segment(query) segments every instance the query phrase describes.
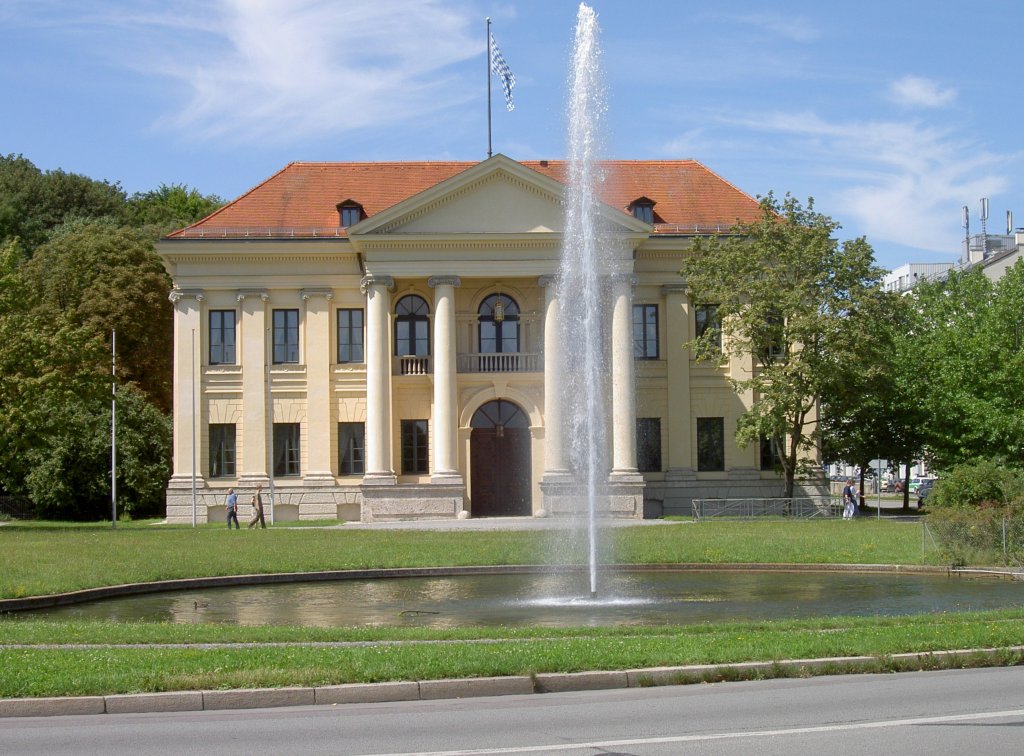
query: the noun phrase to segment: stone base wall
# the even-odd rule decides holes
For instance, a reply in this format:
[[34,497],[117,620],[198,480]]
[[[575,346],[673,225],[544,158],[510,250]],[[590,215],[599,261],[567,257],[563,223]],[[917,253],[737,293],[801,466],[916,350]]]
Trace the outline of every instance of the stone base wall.
[[[308,486],[298,483],[290,485],[276,485],[273,503],[270,499],[269,487],[265,484],[262,494],[266,519],[277,521],[315,520],[332,520],[357,521],[361,520],[362,496],[360,486]],[[226,523],[225,501],[227,488],[211,488],[204,486],[196,491],[196,523],[217,522]],[[169,487],[166,493],[166,518],[169,523],[187,524],[192,522],[193,508],[191,489],[173,488]],[[241,523],[247,521],[252,509],[249,503],[255,489],[249,486],[236,488],[239,505],[238,516]]]
[[[644,515],[644,504],[645,484],[640,476],[632,476],[628,478],[610,482],[601,487],[597,495],[596,505],[598,516],[618,518],[641,519]],[[552,517],[579,516],[585,513],[588,499],[585,489],[576,482],[571,480],[548,479],[541,483],[544,505],[543,514]]]
[[[777,479],[763,479],[751,477],[730,477],[725,480],[698,480],[694,479],[671,480],[648,482],[644,492],[644,517],[653,518],[676,515],[690,518],[693,514],[692,499],[737,499],[758,497],[769,498],[783,497],[784,481]],[[794,496],[829,496],[828,481],[823,479],[797,480],[794,485]]]
[[362,487],[362,506],[361,521],[366,522],[432,519],[453,519],[459,517],[465,506],[464,486],[459,485],[427,484],[371,485]]

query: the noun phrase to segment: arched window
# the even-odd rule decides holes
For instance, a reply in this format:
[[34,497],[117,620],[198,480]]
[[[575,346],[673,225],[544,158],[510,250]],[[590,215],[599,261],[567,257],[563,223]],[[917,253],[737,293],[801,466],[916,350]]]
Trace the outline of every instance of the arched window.
[[396,304],[395,337],[395,356],[428,356],[430,351],[429,340],[429,309],[426,301],[421,297],[414,295],[408,295],[401,298]]
[[520,313],[518,305],[514,300],[503,294],[496,294],[488,297],[481,303],[479,310],[479,340],[481,353],[516,353],[520,351]]

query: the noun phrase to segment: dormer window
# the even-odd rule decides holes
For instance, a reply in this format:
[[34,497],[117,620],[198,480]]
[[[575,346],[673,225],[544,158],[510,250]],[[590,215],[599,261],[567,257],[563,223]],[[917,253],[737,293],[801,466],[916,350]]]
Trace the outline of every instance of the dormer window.
[[654,224],[654,213],[653,208],[655,203],[651,200],[645,197],[641,197],[631,203],[629,208],[633,216],[643,222],[650,224]]
[[358,223],[364,217],[363,208],[360,204],[350,200],[346,200],[337,206],[340,218],[340,225],[345,228],[349,227]]

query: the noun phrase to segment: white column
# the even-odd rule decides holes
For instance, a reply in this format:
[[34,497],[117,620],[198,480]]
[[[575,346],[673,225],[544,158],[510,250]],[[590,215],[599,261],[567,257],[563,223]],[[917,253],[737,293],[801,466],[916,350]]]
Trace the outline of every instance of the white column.
[[611,360],[612,358],[612,404],[613,408],[612,451],[612,475],[624,474],[637,475],[635,430],[634,361],[632,338],[632,287],[635,283],[635,276],[619,273],[611,278],[613,309]]
[[[202,303],[204,296],[200,289],[173,289],[168,297],[174,306],[173,399],[173,473],[169,487],[191,487],[193,459],[195,459],[197,481],[201,482],[206,468],[198,451],[203,446],[198,441],[203,431],[199,402],[201,396],[202,362]],[[196,426],[197,446],[193,454],[193,422]]]
[[545,291],[544,331],[543,342],[544,376],[544,443],[545,475],[551,474],[566,475],[567,471],[564,458],[562,404],[560,376],[561,354],[558,315],[558,290],[557,281],[554,276],[546,275],[538,278],[538,283]]
[[271,398],[267,396],[268,345],[270,337],[267,310],[270,295],[264,290],[243,290],[238,292],[237,298],[241,305],[241,316],[239,326],[240,362],[242,369],[242,394],[243,414],[241,438],[239,486],[244,487],[254,486],[259,483],[266,484],[269,479],[268,462],[268,414]]
[[433,435],[434,465],[432,482],[459,485],[463,482],[457,467],[457,439],[458,425],[457,402],[456,336],[454,289],[462,283],[457,276],[433,276],[428,281],[428,285],[435,289],[434,318],[433,322],[434,338],[433,378],[434,382]]
[[395,484],[396,478],[392,462],[391,425],[391,389],[390,292],[395,287],[392,276],[368,275],[361,280],[361,290],[367,297],[366,370],[367,374],[366,435],[366,471],[364,475],[364,484]]
[[690,366],[690,350],[682,346],[692,339],[690,328],[691,308],[687,297],[685,283],[661,286],[665,301],[667,385],[668,389],[667,405],[668,409],[667,428],[668,466],[666,480],[695,478],[692,459],[692,424]]
[[333,485],[335,481],[331,456],[333,427],[331,420],[334,415],[331,405],[331,303],[334,293],[329,289],[308,289],[302,289],[301,296],[305,304],[305,329],[304,350],[306,366],[306,421],[307,429],[306,454],[308,470],[303,477],[304,485]]

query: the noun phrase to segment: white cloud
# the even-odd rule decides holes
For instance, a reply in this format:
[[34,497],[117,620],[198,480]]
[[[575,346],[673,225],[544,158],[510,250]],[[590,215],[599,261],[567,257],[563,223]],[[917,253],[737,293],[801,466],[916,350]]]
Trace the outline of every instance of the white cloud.
[[836,218],[853,220],[871,243],[887,242],[946,253],[958,250],[959,207],[980,197],[1000,194],[1009,184],[1005,171],[1012,156],[997,155],[949,131],[911,122],[883,121],[830,122],[811,112],[751,114],[741,119],[721,115],[721,122],[748,132],[770,132],[784,137],[770,159],[781,159],[787,166],[777,172],[792,171],[797,157],[816,175],[810,180],[827,188],[827,192],[813,192],[826,212]]
[[273,142],[328,135],[344,136],[355,131],[405,123],[479,96],[479,87],[453,70],[457,63],[483,54],[485,45],[463,3],[440,0],[387,0],[339,2],[332,0],[177,0],[132,5],[128,10],[114,3],[82,22],[120,34],[119,61],[147,74],[157,74],[180,85],[170,91],[183,93],[183,100],[168,98],[168,111],[158,125],[180,132],[186,138]]
[[957,98],[957,91],[953,88],[942,88],[939,83],[923,77],[911,75],[906,75],[890,84],[888,92],[888,99],[897,104],[907,107],[938,108],[949,105]]

